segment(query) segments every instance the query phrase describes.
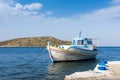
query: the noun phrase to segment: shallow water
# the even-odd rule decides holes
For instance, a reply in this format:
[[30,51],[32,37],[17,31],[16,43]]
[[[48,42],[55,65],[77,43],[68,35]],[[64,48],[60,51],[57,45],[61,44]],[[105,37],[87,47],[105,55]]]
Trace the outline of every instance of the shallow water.
[[[93,70],[98,62],[102,60],[112,61],[116,61],[120,60],[120,47],[102,47],[98,48],[101,52],[97,55],[96,59],[83,61],[69,62],[63,62],[53,63],[51,62],[49,57],[48,52],[46,49],[47,48],[39,47],[31,47],[33,48],[27,47],[18,47],[14,48],[0,48],[0,80],[63,80],[65,76],[75,72],[82,71]],[[38,57],[33,61],[32,61],[37,55],[41,55]],[[30,63],[27,63],[28,62]]]

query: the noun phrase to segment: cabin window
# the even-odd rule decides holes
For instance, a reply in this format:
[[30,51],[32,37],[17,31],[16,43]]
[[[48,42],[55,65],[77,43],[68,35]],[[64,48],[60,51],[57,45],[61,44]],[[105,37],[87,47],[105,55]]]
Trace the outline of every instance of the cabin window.
[[82,40],[78,40],[77,43],[77,45],[83,45],[84,41]]
[[75,45],[75,40],[73,40],[72,45]]
[[92,43],[92,41],[88,41],[88,45],[91,45]]

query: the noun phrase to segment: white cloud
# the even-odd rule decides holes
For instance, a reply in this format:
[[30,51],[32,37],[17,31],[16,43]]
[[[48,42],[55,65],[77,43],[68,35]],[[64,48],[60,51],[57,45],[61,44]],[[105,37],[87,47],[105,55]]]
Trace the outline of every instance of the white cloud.
[[18,2],[15,6],[16,9],[22,9],[23,7],[24,6],[19,3]]
[[93,14],[93,15],[104,18],[120,18],[120,6],[113,6],[106,8],[94,11]]
[[31,3],[33,4],[25,5],[23,8],[23,9],[32,11],[37,10],[39,10],[42,6],[42,4],[38,3]]
[[91,17],[90,16],[97,19],[114,19],[118,18],[116,19],[120,18],[120,7],[119,3],[120,5],[120,0],[113,0],[109,3],[113,3],[111,4],[110,5],[110,6],[100,9],[93,11],[90,13],[88,13],[81,16],[85,17],[83,16],[89,17],[87,16]]
[[113,3],[120,3],[120,0],[113,0]]
[[12,12],[11,10],[12,14],[16,15],[20,14],[19,15],[21,14],[22,15],[38,15],[39,13],[40,8],[41,10],[42,4],[38,3],[33,3],[25,5],[23,5],[19,3],[18,2],[15,6],[15,8],[14,6]]
[[120,7],[120,0],[112,0],[110,3],[110,5],[115,6],[119,5]]
[[50,11],[46,11],[45,14],[48,15],[52,15],[54,14]]
[[[8,18],[8,21],[14,21],[12,22],[6,22],[6,24],[1,25],[4,26],[6,31],[6,33],[5,32],[0,31],[0,36],[2,36],[2,34],[15,34],[14,37],[17,36],[22,37],[30,35],[30,36],[43,35],[51,35],[61,39],[70,40],[76,34],[80,31],[82,30],[84,33],[82,34],[84,34],[91,37],[91,36],[95,37],[102,38],[103,43],[100,45],[113,45],[119,45],[119,42],[117,42],[118,41],[120,40],[118,37],[117,39],[115,38],[117,37],[112,35],[120,34],[119,32],[120,20],[120,6],[114,4],[108,7],[97,10],[81,15],[81,14],[76,16],[75,14],[74,17],[65,18],[61,18],[49,17],[49,15],[55,15],[50,11],[46,11],[42,13],[39,12],[39,10],[43,7],[45,7],[40,3],[35,3],[23,5],[19,3],[14,3],[14,6],[12,3],[12,5],[5,2],[0,2],[0,20],[3,15],[6,19],[5,22]],[[113,42],[111,42],[115,40],[116,42],[116,43],[116,44]],[[0,25],[3,21],[3,20],[1,21],[0,21]],[[8,26],[7,29],[8,30],[6,30],[6,26]],[[12,30],[16,30],[15,32]],[[8,39],[8,36],[6,35],[7,37]],[[47,17],[45,16],[48,15]],[[110,43],[107,43],[108,42]]]
[[14,2],[14,0],[0,0],[0,4],[2,1],[2,3],[13,4]]
[[[110,45],[119,46],[120,42],[119,43],[120,38],[118,38],[118,34],[120,34],[119,30],[120,28],[120,5],[117,4],[115,5],[115,4],[108,7],[93,11],[93,12],[77,16],[77,19],[81,24],[83,26],[85,26],[85,31],[88,31],[90,34],[90,32],[95,35],[99,37],[101,41],[100,44],[101,45]],[[75,20],[76,18],[76,17],[74,18]]]
[[[37,15],[41,12],[39,12],[43,5],[40,3],[34,3],[23,5],[19,3],[15,3],[15,1],[14,4],[10,4],[9,3],[4,1],[0,1],[0,15],[2,15],[3,17],[4,14],[9,15],[14,15],[12,16],[17,15]],[[12,3],[13,3],[13,1],[11,1]]]

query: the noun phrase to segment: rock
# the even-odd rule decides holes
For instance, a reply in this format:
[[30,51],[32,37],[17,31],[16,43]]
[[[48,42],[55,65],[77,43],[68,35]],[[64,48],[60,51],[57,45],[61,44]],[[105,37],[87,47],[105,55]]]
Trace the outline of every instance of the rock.
[[100,65],[97,64],[94,70],[95,71],[88,71],[80,72],[76,72],[72,74],[68,75],[66,75],[65,80],[120,80],[120,68],[119,70],[120,65],[120,61],[114,61],[112,62],[108,62],[107,66],[108,64],[108,69],[106,70],[99,70],[98,67]]

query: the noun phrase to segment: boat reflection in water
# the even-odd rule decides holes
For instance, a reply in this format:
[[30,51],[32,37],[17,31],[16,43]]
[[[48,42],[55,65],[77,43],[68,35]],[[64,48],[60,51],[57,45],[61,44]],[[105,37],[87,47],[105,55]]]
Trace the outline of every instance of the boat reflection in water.
[[57,80],[55,79],[62,80],[63,80],[65,76],[71,74],[75,72],[86,71],[90,70],[94,70],[94,68],[95,68],[97,64],[97,60],[93,59],[91,60],[80,61],[66,62],[61,62],[51,63],[48,67],[48,74],[50,74],[46,77],[49,79],[54,79]]

